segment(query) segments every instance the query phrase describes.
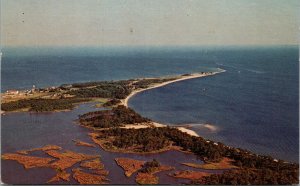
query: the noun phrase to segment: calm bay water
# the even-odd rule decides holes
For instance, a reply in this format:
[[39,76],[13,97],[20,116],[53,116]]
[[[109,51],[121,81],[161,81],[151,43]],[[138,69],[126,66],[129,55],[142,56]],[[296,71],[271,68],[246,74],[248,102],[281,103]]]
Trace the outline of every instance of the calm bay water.
[[[209,139],[220,141],[226,144],[249,149],[262,154],[269,154],[275,157],[298,162],[299,152],[299,124],[298,107],[299,83],[298,47],[284,46],[277,47],[250,47],[204,48],[96,48],[27,48],[23,49],[17,48],[3,49],[3,53],[1,73],[2,92],[11,89],[17,89],[30,88],[33,84],[39,87],[58,85],[64,83],[83,82],[87,81],[127,79],[141,77],[154,77],[205,71],[214,71],[218,68],[226,69],[226,72],[213,76],[180,82],[156,89],[143,92],[135,96],[130,100],[129,105],[142,115],[159,122],[175,125],[188,124],[201,135]],[[202,124],[210,124],[215,130],[209,129]],[[16,113],[15,118],[21,120],[20,116]]]
[[[20,150],[26,150],[34,148],[42,147],[48,144],[58,145],[63,148],[63,151],[70,150],[75,152],[93,155],[100,155],[101,159],[105,166],[105,169],[109,171],[108,179],[110,184],[135,184],[135,179],[136,173],[129,178],[124,175],[123,169],[116,164],[114,159],[122,157],[131,158],[146,161],[150,161],[156,159],[163,164],[176,167],[177,170],[197,170],[194,168],[188,167],[181,164],[183,162],[203,163],[196,155],[189,153],[185,153],[177,151],[169,151],[156,154],[139,155],[133,154],[107,152],[98,147],[94,148],[81,146],[77,146],[72,140],[79,140],[90,143],[93,143],[88,134],[91,130],[74,123],[78,115],[95,110],[93,103],[81,104],[78,108],[68,112],[50,113],[12,113],[2,116],[2,128],[1,153],[13,153]],[[48,168],[38,168],[24,169],[23,166],[15,161],[5,160],[1,160],[1,180],[7,184],[44,184],[56,174],[55,170]],[[174,178],[167,175],[176,171],[174,170],[158,173],[160,184],[179,184],[188,183],[188,180]],[[54,184],[78,184],[71,175],[70,182],[60,181]],[[71,174],[73,168],[79,168],[78,163],[65,170]],[[39,153],[34,153],[31,155],[42,157],[50,157],[41,152]],[[168,157],[176,157],[176,159],[171,159]],[[208,170],[206,172],[213,172]]]

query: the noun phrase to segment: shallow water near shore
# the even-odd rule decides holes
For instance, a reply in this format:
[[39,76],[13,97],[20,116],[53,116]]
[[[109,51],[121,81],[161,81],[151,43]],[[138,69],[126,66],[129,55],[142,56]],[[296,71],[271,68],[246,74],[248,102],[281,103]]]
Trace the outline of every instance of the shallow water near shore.
[[[176,167],[176,170],[197,170],[180,164],[186,162],[203,163],[195,155],[172,150],[161,153],[143,155],[120,153],[113,153],[104,151],[98,146],[95,148],[80,146],[76,146],[72,139],[79,140],[90,143],[93,143],[88,134],[92,130],[82,127],[74,122],[77,118],[77,114],[82,114],[90,111],[95,110],[93,103],[86,103],[71,111],[65,112],[41,113],[12,113],[2,116],[2,138],[1,142],[2,148],[2,153],[14,153],[20,150],[27,150],[44,146],[48,144],[57,145],[62,147],[64,152],[66,150],[92,155],[101,155],[101,161],[105,164],[105,169],[109,171],[108,179],[110,179],[110,184],[135,184],[135,177],[136,173],[129,178],[125,177],[123,169],[116,164],[114,158],[124,157],[148,161],[156,159],[162,164]],[[56,174],[55,171],[49,168],[40,168],[24,169],[22,165],[13,160],[2,160],[2,181],[9,184],[44,184]],[[188,183],[188,180],[173,178],[166,175],[175,171],[166,171],[158,174],[159,178],[161,184],[175,184]],[[41,152],[35,152],[31,154],[43,157],[47,157],[47,155]],[[70,182],[56,182],[63,184],[69,183],[74,184],[78,184],[72,177]],[[71,173],[71,169],[79,166],[78,163],[66,170]]]

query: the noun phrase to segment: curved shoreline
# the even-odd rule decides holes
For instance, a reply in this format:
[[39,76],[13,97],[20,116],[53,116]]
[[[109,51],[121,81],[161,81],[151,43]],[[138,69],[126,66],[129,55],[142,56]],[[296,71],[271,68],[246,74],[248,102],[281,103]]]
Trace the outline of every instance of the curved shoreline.
[[[166,82],[160,83],[147,88],[135,90],[130,93],[126,98],[121,100],[121,104],[128,108],[129,107],[128,105],[129,99],[130,99],[137,94],[144,91],[152,89],[161,87],[177,82],[186,80],[198,78],[215,75],[224,72],[226,72],[226,70],[222,69],[219,70],[221,71],[213,72],[195,73],[191,74],[188,76],[181,76],[181,78],[180,78]],[[199,137],[199,135],[193,130],[189,129],[185,127],[179,126],[177,127],[175,126],[177,129],[190,135],[193,136]],[[159,123],[152,121],[151,123],[153,127],[166,127],[169,125]],[[150,126],[145,125],[141,125],[135,126],[130,125],[125,127],[126,128],[137,128],[135,129],[141,128],[145,128]]]
[[[181,81],[198,78],[215,75],[219,73],[226,72],[226,70],[218,68],[219,71],[211,72],[205,72],[189,74],[182,75],[172,76],[157,78],[140,78],[136,80],[156,79],[160,79],[162,80],[165,78],[171,78],[167,81],[165,81],[161,83],[154,83],[149,85],[149,87],[145,88],[141,88],[133,90],[125,99],[119,100],[121,101],[120,105],[122,105],[128,108],[128,103],[130,98],[131,98],[135,95],[141,92],[148,90],[165,86],[169,84]],[[147,124],[148,125],[144,125],[142,124],[133,126],[129,125],[128,125],[124,128],[135,128],[135,129],[151,127],[166,127],[169,125],[159,123],[152,121]],[[196,132],[183,126],[172,126],[175,127],[179,130],[188,134],[192,136],[199,136]],[[71,108],[70,110],[66,110],[52,111],[50,112],[55,112],[68,111],[72,110]],[[6,112],[5,112],[1,110],[1,115],[5,115]],[[81,104],[83,103],[79,103],[77,104]]]
[[131,98],[138,93],[148,90],[165,86],[169,84],[170,84],[181,81],[192,79],[204,77],[209,76],[215,75],[221,73],[225,72],[227,71],[223,69],[219,69],[222,70],[217,72],[213,72],[195,73],[191,74],[188,76],[181,76],[181,78],[174,80],[155,85],[147,88],[135,90],[128,95],[125,99],[121,100],[122,104],[127,107],[128,107],[128,103],[130,98]]

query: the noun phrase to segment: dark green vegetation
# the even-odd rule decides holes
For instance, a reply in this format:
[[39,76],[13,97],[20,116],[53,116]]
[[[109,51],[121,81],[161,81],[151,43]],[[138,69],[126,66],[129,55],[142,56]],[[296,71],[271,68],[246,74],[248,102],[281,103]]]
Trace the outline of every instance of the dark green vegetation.
[[104,107],[110,107],[115,106],[121,103],[122,102],[118,99],[112,99],[103,104]]
[[129,85],[130,81],[113,81],[109,82],[99,82],[78,84],[74,84],[71,86],[78,89],[73,89],[68,91],[68,94],[74,95],[77,97],[85,98],[88,97],[93,97],[93,98],[97,97],[106,98],[110,98],[123,99],[127,97],[131,92],[132,87]]
[[132,85],[137,88],[147,88],[152,84],[157,84],[169,81],[175,80],[178,78],[165,78],[161,79],[157,78],[157,79],[152,78],[150,79],[143,79],[133,83]]
[[110,110],[106,110],[91,112],[79,116],[79,121],[82,125],[99,128],[103,128],[116,127],[122,126],[125,124],[132,124],[149,122],[150,120],[141,116],[133,110],[124,106],[120,105],[116,107],[115,107]]
[[109,145],[115,148],[120,148],[129,149],[133,147],[138,147],[139,150],[143,152],[149,152],[162,149],[168,146],[172,143],[173,145],[182,147],[184,149],[192,152],[199,156],[203,161],[218,162],[223,158],[226,157],[234,160],[234,164],[240,168],[238,169],[225,171],[224,174],[207,176],[200,180],[194,180],[193,183],[204,184],[285,184],[298,184],[299,165],[297,164],[274,160],[272,157],[259,155],[252,153],[249,151],[241,149],[233,148],[226,146],[221,143],[215,143],[211,141],[206,141],[204,138],[191,136],[186,133],[182,132],[175,128],[165,127],[160,128],[127,129],[116,128],[99,132],[98,138],[101,139],[114,138]]
[[195,185],[198,184],[202,185],[206,184],[215,185],[250,185],[248,184],[255,185],[288,185],[297,184],[299,183],[298,178],[298,169],[295,168],[291,170],[285,169],[287,170],[281,170],[275,171],[277,170],[263,169],[258,169],[242,168],[244,169],[226,171],[222,174],[214,174],[206,177],[200,178],[202,179],[192,181],[191,184]]
[[[72,88],[68,91],[68,94],[74,95],[77,97],[99,97],[106,98],[123,99],[127,97],[132,91],[133,90],[143,88],[147,88],[152,85],[165,82],[170,81],[177,79],[178,78],[151,78],[147,79],[129,80],[111,81],[95,82],[81,83],[71,84]],[[62,86],[66,88],[66,85]]]
[[118,81],[104,81],[88,82],[81,83],[67,84],[62,85],[59,87],[63,87],[68,90],[74,88],[85,88],[101,86],[111,85],[114,86],[126,86],[132,82],[133,81],[135,80],[120,80]]
[[39,98],[37,99],[26,99],[4,103],[1,104],[1,109],[4,111],[12,111],[25,109],[29,109],[29,111],[42,112],[61,110],[73,109],[76,103],[85,102],[89,101],[89,99],[83,98],[75,98],[55,99],[43,99]]
[[[147,88],[152,85],[157,83],[161,83],[173,80],[177,78],[152,78],[150,79],[124,80],[116,81],[112,81],[90,82],[84,83],[66,84],[59,87],[50,88],[42,89],[37,89],[37,93],[41,93],[42,95],[38,97],[30,99],[25,99],[22,97],[18,100],[16,95],[16,101],[5,102],[1,104],[3,111],[13,111],[25,109],[29,108],[29,111],[35,111],[39,112],[60,110],[71,109],[74,107],[74,103],[86,102],[87,100],[92,101],[96,98],[111,98],[111,100],[106,103],[104,103],[104,107],[114,106],[120,103],[120,99],[124,99],[134,90],[142,88]],[[49,99],[49,97],[52,98],[54,99]]]
[[98,136],[98,139],[107,139],[108,137],[112,137],[114,138],[105,144],[106,146],[112,148],[110,147],[121,149],[132,149],[134,148],[133,152],[149,152],[163,149],[164,148],[170,146],[171,141],[165,136],[163,131],[159,128],[151,128],[133,129],[113,128],[115,129],[101,131]]
[[[112,128],[112,129],[99,132],[98,139],[102,140],[109,138],[112,140],[104,145],[111,147],[123,149],[133,149],[137,152],[146,152],[157,151],[169,147],[171,143],[175,146],[180,146],[184,150],[190,151],[199,156],[202,160],[212,162],[219,162],[222,158],[226,157],[234,160],[234,165],[238,166],[239,170],[233,170],[225,171],[224,174],[207,176],[200,180],[194,180],[193,183],[204,184],[287,184],[298,183],[299,164],[296,164],[283,162],[282,159],[278,161],[269,156],[264,156],[255,154],[243,149],[233,148],[226,146],[221,143],[216,143],[212,141],[208,141],[201,137],[197,137],[191,136],[175,128],[165,127],[160,128],[127,129],[117,128]],[[119,107],[124,113],[128,109],[118,106],[115,110]],[[88,113],[88,115],[96,116],[98,114],[92,113]],[[102,111],[97,111],[101,113]]]
[[145,163],[140,171],[140,172],[147,173],[152,173],[154,169],[160,167],[160,164],[156,159],[152,159],[154,160]]
[[[193,152],[206,162],[207,160],[216,162],[220,161],[222,157],[227,157],[234,160],[234,164],[240,168],[238,171],[234,170],[228,171],[223,174],[219,175],[213,175],[203,178],[203,180],[199,180],[199,184],[245,184],[246,182],[252,184],[298,184],[299,180],[299,164],[292,163],[288,163],[281,160],[278,161],[269,156],[264,156],[255,154],[243,149],[233,148],[226,146],[221,143],[208,142],[204,139],[200,137],[194,137],[182,132],[178,130],[170,129],[166,129],[170,131],[165,133],[165,135],[172,140],[175,144]],[[218,179],[214,178],[218,177]]]

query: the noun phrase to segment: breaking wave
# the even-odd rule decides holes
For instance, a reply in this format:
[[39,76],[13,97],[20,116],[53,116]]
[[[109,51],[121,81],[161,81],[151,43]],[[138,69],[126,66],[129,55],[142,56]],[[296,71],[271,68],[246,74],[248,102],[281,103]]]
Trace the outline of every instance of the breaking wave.
[[227,65],[220,63],[214,63],[216,64],[224,67],[228,67],[236,70],[240,73],[240,71],[246,71],[254,73],[261,74],[265,73],[267,72],[256,70],[245,68],[243,68],[231,65]]
[[182,126],[197,128],[195,129],[206,129],[212,132],[217,132],[219,129],[220,128],[216,126],[211,124],[203,123],[192,123],[190,124],[186,124]]

